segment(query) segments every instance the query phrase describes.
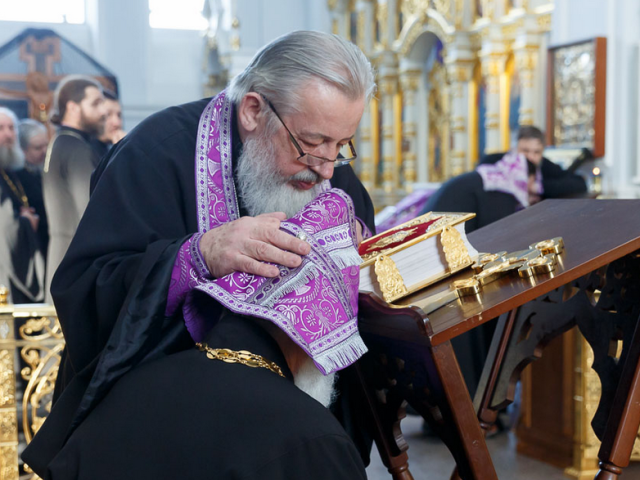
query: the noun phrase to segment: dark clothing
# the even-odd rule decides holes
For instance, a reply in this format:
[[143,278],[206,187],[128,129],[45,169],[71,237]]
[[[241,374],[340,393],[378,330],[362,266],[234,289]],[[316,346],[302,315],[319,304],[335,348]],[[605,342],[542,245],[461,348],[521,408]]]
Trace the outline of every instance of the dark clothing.
[[[430,211],[453,212],[467,212],[476,213],[476,217],[466,222],[465,227],[467,233],[490,224],[515,212],[522,207],[513,195],[499,191],[484,191],[482,177],[475,171],[471,171],[448,180],[427,202],[422,213]],[[495,329],[495,322],[489,322],[462,335],[453,339],[452,343],[469,392],[473,396],[477,388]],[[542,198],[556,198],[584,193],[587,189],[584,179],[577,175],[566,171],[544,157],[540,166],[542,177],[543,193]],[[485,156],[480,164],[494,164],[503,158],[506,153],[498,153]],[[536,166],[528,162],[534,173]]]
[[46,160],[45,173],[43,179],[43,190],[49,225],[50,238],[47,263],[46,298],[50,301],[49,289],[53,275],[63,258],[75,233],[89,200],[89,189],[91,175],[100,160],[90,144],[90,137],[87,133],[70,127],[62,126],[56,134],[50,147],[50,154]]
[[[23,182],[25,175],[23,170],[16,171],[2,170],[9,179],[9,183],[5,180],[4,176],[0,174],[0,257],[0,283],[9,288],[11,293],[10,300],[14,304],[42,302],[41,294],[44,278],[44,263],[40,247],[38,234],[34,230],[29,220],[21,215],[22,201],[20,197],[22,188],[28,199],[29,207],[37,207],[32,202],[34,198],[32,187],[28,182]],[[17,194],[12,187],[17,188]]]
[[[37,472],[43,472],[62,447],[67,433],[73,431],[119,379],[138,364],[193,348],[193,342],[186,329],[180,309],[172,318],[165,316],[168,289],[176,256],[181,245],[197,230],[194,162],[198,121],[209,99],[167,109],[148,118],[110,150],[95,172],[92,197],[69,249],[53,280],[52,293],[66,341],[66,346],[56,386],[55,401],[50,415],[24,454],[25,461]],[[336,169],[331,184],[349,194],[353,198],[356,214],[372,229],[374,216],[371,199],[349,166]]]
[[30,206],[34,208],[36,213],[39,217],[38,229],[37,232],[39,247],[45,261],[48,247],[49,239],[48,219],[46,213],[44,202],[42,183],[42,172],[38,170],[29,170],[26,168],[15,172],[22,183],[29,200]]
[[95,137],[90,140],[91,146],[95,151],[98,158],[101,159],[106,155],[112,146],[112,143],[108,142],[104,142]]
[[331,412],[295,386],[285,360],[275,340],[251,319],[230,315],[221,319],[205,341],[210,347],[249,351],[277,363],[287,378],[265,369],[208,359],[205,353],[193,348],[143,365],[121,379],[71,436],[65,446],[52,462],[45,480],[89,479],[96,480],[226,479],[263,480],[293,478],[312,480],[338,479],[353,480],[366,478],[364,466],[353,444]]
[[[542,199],[551,198],[560,198],[569,196],[582,194],[587,191],[587,186],[585,180],[580,176],[571,172],[564,170],[557,164],[543,157],[540,167],[543,188]],[[481,159],[480,164],[493,164],[499,161],[507,152],[487,155]]]
[[423,209],[422,214],[429,211],[450,212],[463,212],[476,213],[476,217],[465,223],[466,232],[469,233],[515,212],[519,204],[515,197],[508,193],[497,191],[484,191],[482,178],[477,171],[471,171],[452,178],[443,184],[429,199]]

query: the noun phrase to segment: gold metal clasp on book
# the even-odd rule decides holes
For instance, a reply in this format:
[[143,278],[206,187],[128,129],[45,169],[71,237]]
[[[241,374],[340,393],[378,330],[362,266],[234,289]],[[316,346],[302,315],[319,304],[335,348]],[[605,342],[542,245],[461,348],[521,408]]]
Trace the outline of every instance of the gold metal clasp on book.
[[387,302],[391,302],[408,294],[408,291],[405,285],[402,277],[394,261],[389,256],[381,255],[376,258],[375,265],[375,271],[378,282],[385,301]]
[[454,272],[462,267],[465,267],[473,263],[466,246],[459,231],[451,226],[445,226],[442,232],[440,238],[448,267],[450,272]]

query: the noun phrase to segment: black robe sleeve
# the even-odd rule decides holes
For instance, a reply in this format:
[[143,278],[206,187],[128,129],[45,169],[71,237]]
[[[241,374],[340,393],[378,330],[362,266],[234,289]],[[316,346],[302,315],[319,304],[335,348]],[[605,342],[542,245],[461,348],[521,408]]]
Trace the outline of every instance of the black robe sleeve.
[[541,170],[543,181],[543,189],[542,198],[558,198],[585,193],[588,189],[585,181],[581,176],[562,169],[560,166],[544,157],[541,164]]

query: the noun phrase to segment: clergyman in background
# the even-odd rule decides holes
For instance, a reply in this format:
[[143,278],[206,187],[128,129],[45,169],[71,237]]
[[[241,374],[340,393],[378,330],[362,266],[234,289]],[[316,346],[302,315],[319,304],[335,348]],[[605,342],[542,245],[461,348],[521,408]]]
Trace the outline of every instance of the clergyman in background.
[[42,301],[42,286],[44,278],[44,262],[39,247],[37,235],[39,220],[27,191],[18,173],[24,170],[24,156],[18,141],[18,120],[14,112],[7,108],[0,106],[0,284],[10,289],[9,300],[13,303],[29,303]]
[[33,119],[22,119],[19,124],[18,134],[20,145],[24,153],[25,160],[24,169],[16,172],[27,192],[31,204],[39,218],[39,222],[37,231],[40,250],[46,262],[46,258],[49,240],[48,221],[44,204],[42,185],[42,176],[47,149],[49,142],[49,133],[45,125]]
[[102,158],[114,144],[118,143],[127,133],[123,130],[122,109],[119,99],[114,94],[105,89],[103,93],[105,99],[104,103],[106,115],[104,127],[97,137],[92,139],[92,144],[98,153],[98,157]]
[[84,76],[69,76],[62,80],[55,91],[53,113],[50,121],[59,127],[50,144],[45,166],[43,185],[45,205],[50,227],[50,239],[47,263],[45,289],[46,301],[51,303],[50,288],[51,280],[69,245],[89,201],[91,175],[101,159],[91,145],[91,137],[97,135],[103,130],[106,116],[102,86],[95,80]]

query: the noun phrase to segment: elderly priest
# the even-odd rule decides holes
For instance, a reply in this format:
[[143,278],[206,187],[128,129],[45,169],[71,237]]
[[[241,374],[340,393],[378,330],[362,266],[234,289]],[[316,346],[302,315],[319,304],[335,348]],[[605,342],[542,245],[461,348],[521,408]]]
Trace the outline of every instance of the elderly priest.
[[364,431],[345,374],[334,384],[334,373],[349,366],[366,351],[357,330],[357,297],[360,259],[355,246],[374,226],[371,200],[348,163],[357,157],[352,141],[366,105],[375,88],[371,66],[359,48],[333,35],[313,32],[296,32],[280,37],[262,49],[218,97],[167,109],[144,121],[108,153],[95,174],[93,195],[72,244],[54,279],[52,293],[67,342],[50,415],[22,457],[42,478],[168,478],[363,478],[370,442]]

